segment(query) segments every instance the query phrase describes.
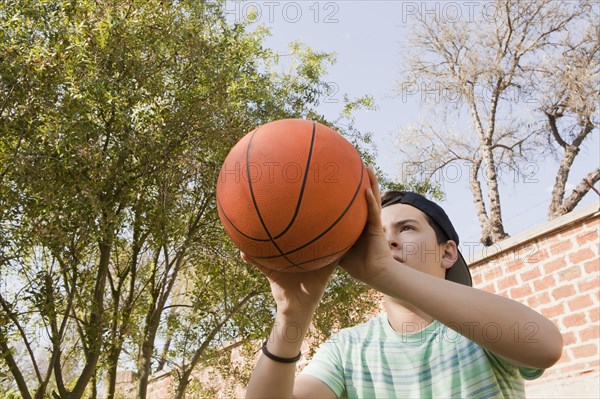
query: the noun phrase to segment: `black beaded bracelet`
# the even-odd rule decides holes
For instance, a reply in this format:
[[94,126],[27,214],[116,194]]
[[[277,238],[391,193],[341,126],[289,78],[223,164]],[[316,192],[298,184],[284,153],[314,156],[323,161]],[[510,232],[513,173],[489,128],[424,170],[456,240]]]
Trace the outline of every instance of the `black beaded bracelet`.
[[282,363],[294,363],[298,361],[301,357],[301,352],[296,356],[292,358],[286,358],[275,355],[269,352],[267,348],[267,341],[265,340],[262,346],[262,350],[263,354],[272,360]]

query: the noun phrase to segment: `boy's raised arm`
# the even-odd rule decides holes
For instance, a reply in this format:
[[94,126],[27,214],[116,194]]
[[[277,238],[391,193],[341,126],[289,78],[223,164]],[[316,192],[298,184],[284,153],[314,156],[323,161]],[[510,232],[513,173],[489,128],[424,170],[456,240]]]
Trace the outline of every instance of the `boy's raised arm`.
[[[309,327],[316,308],[324,292],[326,286],[337,264],[333,264],[315,271],[303,273],[290,273],[278,272],[262,267],[246,256],[242,254],[243,258],[257,267],[263,272],[269,281],[277,307],[276,315],[272,332],[266,340],[266,351],[270,356],[262,354],[252,374],[246,393],[246,398],[292,398],[296,379],[296,364],[293,360],[300,352],[303,341]],[[295,391],[307,397],[325,397],[336,398],[325,384],[315,378],[302,378],[302,388]]]

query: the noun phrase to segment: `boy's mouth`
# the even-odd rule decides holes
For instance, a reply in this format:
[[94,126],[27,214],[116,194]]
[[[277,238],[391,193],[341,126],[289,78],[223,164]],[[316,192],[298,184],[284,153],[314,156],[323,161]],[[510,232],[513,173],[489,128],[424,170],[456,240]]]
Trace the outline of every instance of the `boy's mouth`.
[[393,259],[401,263],[405,263],[403,259],[399,256],[397,255],[393,255]]

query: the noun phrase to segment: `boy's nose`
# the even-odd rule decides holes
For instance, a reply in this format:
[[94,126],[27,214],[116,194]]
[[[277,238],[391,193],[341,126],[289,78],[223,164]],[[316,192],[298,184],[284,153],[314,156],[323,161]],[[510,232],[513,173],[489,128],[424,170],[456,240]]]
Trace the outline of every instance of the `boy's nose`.
[[390,247],[393,248],[398,248],[400,247],[400,243],[396,236],[392,234],[388,233],[386,234],[386,238]]

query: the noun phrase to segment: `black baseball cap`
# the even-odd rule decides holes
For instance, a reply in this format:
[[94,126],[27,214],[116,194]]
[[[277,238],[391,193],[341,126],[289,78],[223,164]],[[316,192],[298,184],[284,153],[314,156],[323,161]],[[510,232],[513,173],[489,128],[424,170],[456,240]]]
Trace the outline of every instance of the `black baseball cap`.
[[[421,195],[417,193],[408,191],[388,191],[382,198],[382,207],[385,207],[396,204],[404,204],[412,206],[418,209],[427,215],[444,233],[448,239],[456,242],[457,246],[459,245],[459,237],[450,220],[446,213],[440,206]],[[470,272],[462,254],[458,250],[458,259],[450,268],[446,270],[446,279],[463,285],[472,286],[472,280]]]

